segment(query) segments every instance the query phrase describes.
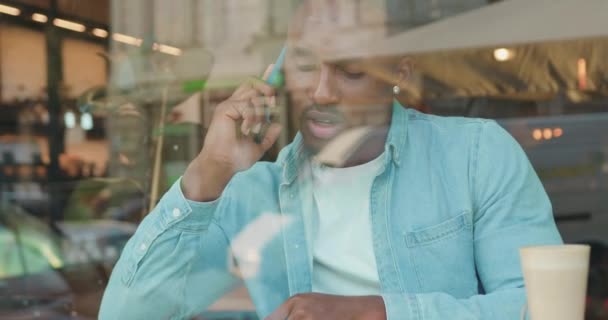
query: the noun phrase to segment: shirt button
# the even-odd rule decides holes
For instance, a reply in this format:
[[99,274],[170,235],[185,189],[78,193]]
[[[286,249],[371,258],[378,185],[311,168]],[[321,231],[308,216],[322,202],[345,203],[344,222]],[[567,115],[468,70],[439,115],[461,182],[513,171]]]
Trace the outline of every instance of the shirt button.
[[181,216],[181,210],[178,208],[174,208],[172,212],[173,217],[177,218]]
[[294,193],[290,193],[289,197],[292,199],[294,198]]
[[142,243],[140,246],[140,250],[142,251],[146,250],[147,246],[145,243]]
[[299,249],[300,246],[297,244],[295,244],[294,247],[295,249]]

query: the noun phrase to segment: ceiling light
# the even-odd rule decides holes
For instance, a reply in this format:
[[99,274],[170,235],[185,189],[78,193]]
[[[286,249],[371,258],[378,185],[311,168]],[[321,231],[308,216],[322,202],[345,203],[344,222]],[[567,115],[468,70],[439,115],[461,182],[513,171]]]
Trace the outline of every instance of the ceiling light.
[[142,39],[119,33],[113,33],[112,38],[116,41],[127,44],[131,45],[140,46],[142,42]]
[[553,137],[553,133],[551,129],[547,128],[543,130],[543,137],[545,140],[549,140]]
[[88,130],[86,131],[93,129],[93,118],[91,114],[89,113],[85,113],[81,115],[80,124],[83,130]]
[[166,45],[160,44],[158,45],[158,49],[160,52],[172,55],[178,56],[182,54],[182,50],[178,48]]
[[70,111],[69,111],[64,114],[64,123],[66,127],[70,129],[75,127],[76,123],[76,118],[74,112]]
[[55,26],[74,31],[79,32],[84,32],[87,28],[82,24],[67,20],[56,18],[53,22]]
[[538,141],[542,139],[542,131],[539,129],[534,129],[532,135],[534,139]]
[[37,21],[35,22],[45,23],[49,20],[48,19],[46,15],[38,13],[34,13],[33,15],[32,13],[32,20]]
[[505,48],[499,48],[494,50],[494,58],[498,61],[502,62],[510,60],[514,57],[514,53],[512,50]]
[[92,31],[92,34],[98,37],[102,38],[106,38],[108,36],[108,32],[106,30],[98,28],[94,28]]
[[9,15],[16,16],[20,15],[21,11],[20,9],[13,7],[5,5],[0,4],[0,13],[8,14]]
[[553,136],[557,138],[561,137],[563,134],[563,129],[558,127],[559,128],[554,128],[553,131]]
[[579,58],[577,62],[577,69],[578,85],[580,90],[584,90],[587,89],[587,66],[586,59],[582,58]]

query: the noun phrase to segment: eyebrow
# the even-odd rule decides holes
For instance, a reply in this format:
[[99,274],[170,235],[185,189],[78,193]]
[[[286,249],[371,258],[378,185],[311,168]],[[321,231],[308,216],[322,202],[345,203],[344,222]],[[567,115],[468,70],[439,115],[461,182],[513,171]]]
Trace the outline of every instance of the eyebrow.
[[[311,58],[315,59],[320,57],[313,51],[303,46],[293,45],[290,50],[295,57],[302,58]],[[342,68],[354,66],[359,66],[366,63],[367,59],[342,59],[344,60],[331,61],[327,61],[327,63],[338,66]]]
[[315,57],[315,54],[310,50],[306,48],[298,46],[294,46],[293,48],[292,46],[292,51],[295,56],[304,57]]

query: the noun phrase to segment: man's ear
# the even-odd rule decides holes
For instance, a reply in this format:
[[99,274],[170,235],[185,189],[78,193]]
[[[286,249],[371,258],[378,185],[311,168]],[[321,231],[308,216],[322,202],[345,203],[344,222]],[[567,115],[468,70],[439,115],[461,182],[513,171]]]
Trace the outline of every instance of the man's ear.
[[409,57],[404,57],[399,60],[399,61],[396,72],[397,72],[397,78],[398,82],[397,85],[401,87],[405,87],[407,82],[410,80],[412,73],[413,63],[411,58]]

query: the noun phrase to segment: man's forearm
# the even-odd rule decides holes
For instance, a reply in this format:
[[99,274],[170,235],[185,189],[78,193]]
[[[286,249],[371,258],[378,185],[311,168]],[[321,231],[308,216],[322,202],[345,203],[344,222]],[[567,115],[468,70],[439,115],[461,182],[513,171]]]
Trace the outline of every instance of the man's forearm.
[[182,190],[185,197],[190,200],[200,202],[208,202],[218,199],[221,195],[224,189],[234,175],[233,169],[229,167],[221,162],[210,159],[201,154],[190,163],[182,179]]
[[286,301],[271,314],[266,317],[265,320],[281,320],[301,317],[306,318],[324,320],[343,319],[366,320],[386,320],[387,316],[384,302],[382,296],[343,296],[314,293],[307,293],[293,296]]

